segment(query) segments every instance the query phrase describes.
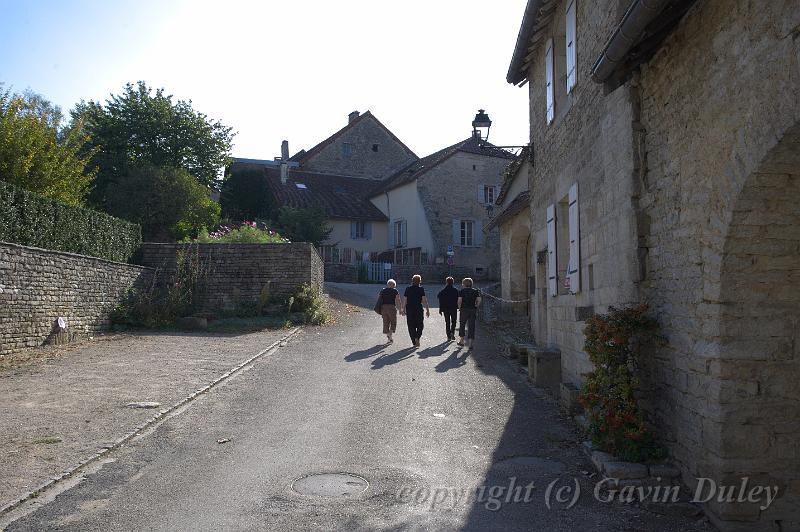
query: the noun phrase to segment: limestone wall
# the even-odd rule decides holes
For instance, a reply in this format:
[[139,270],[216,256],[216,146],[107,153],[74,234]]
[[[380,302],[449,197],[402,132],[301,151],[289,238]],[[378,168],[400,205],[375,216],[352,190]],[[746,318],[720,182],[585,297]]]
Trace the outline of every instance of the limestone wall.
[[207,311],[232,310],[250,302],[257,303],[264,292],[274,299],[286,298],[301,285],[308,283],[321,291],[324,275],[323,263],[319,255],[310,243],[274,244],[175,244],[145,243],[142,247],[142,264],[168,272],[175,271],[177,252],[196,253],[207,272],[207,280],[203,284],[200,307]]
[[[129,288],[144,285],[152,279],[153,271],[147,268],[90,257],[4,243],[0,243],[0,356],[27,348],[37,347],[51,341],[59,343],[91,336],[109,329],[109,314],[122,300]],[[67,329],[62,332],[55,326],[59,317],[65,318]]]

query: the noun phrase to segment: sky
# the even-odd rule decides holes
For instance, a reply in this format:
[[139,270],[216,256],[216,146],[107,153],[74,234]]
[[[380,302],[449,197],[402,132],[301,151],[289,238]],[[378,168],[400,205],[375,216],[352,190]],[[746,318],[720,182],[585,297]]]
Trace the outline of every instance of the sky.
[[478,108],[486,109],[493,123],[488,141],[502,146],[528,143],[528,87],[517,88],[504,81],[527,0],[406,0],[399,2],[384,0],[294,0],[272,1],[138,0],[134,2],[115,0],[0,0],[0,81],[17,93],[30,88],[67,111],[81,100],[105,101],[111,94],[119,94],[126,83],[143,80],[152,88],[163,88],[177,99],[191,100],[193,108],[235,130],[233,156],[270,159],[280,155],[280,141],[288,139],[291,153],[312,147],[346,125],[349,112],[369,110],[420,157],[468,137]]

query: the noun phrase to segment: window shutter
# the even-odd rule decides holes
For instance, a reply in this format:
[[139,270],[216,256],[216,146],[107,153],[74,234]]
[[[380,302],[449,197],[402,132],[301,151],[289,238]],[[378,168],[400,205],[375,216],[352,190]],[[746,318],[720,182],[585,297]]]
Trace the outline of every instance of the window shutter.
[[350,238],[355,241],[357,234],[357,222],[351,221],[350,230]]
[[370,222],[365,222],[365,239],[370,240],[372,237],[372,223]]
[[476,247],[480,247],[483,243],[483,230],[481,224],[476,220],[473,224],[473,243]]
[[576,84],[576,46],[575,42],[576,38],[576,0],[572,0],[569,4],[566,11],[566,89],[569,93]]
[[460,235],[460,220],[454,219],[452,223],[453,232],[452,235],[452,240],[453,244],[457,246],[461,244]]
[[554,97],[553,74],[554,67],[553,58],[553,41],[551,37],[547,42],[545,58],[545,70],[546,92],[546,119],[548,124],[552,122],[554,117]]
[[570,280],[570,293],[578,293],[580,290],[580,243],[579,220],[578,185],[576,182],[569,190],[569,228],[570,250],[570,257],[567,274]]
[[556,226],[556,212],[555,205],[550,205],[547,209],[547,214],[548,266],[547,270],[548,280],[548,290],[551,296],[555,297],[558,293],[557,288],[557,271]]
[[390,234],[389,237],[390,243],[390,247],[396,247],[396,240],[395,236],[396,232],[396,221],[395,221],[391,223],[389,230]]
[[485,201],[484,193],[484,189],[485,185],[483,184],[478,184],[477,191],[477,199],[479,203],[483,204]]
[[404,247],[408,246],[407,245],[407,222],[408,221],[404,220],[401,225],[401,245]]

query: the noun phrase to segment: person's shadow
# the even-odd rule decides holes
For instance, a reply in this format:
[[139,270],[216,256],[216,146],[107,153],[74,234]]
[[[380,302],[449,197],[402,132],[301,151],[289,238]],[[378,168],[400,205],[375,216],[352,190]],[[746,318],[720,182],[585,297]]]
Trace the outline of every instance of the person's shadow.
[[466,360],[469,355],[469,351],[460,348],[455,351],[446,359],[441,362],[435,367],[435,371],[441,373],[464,366],[466,364]]
[[345,356],[345,360],[349,362],[354,362],[360,360],[366,359],[381,353],[385,346],[385,344],[379,344],[374,346],[367,349],[353,352]]
[[419,358],[427,358],[431,357],[440,356],[445,353],[448,343],[446,342],[441,343],[441,344],[429,347],[418,352]]
[[416,348],[410,347],[391,353],[384,353],[372,361],[372,365],[371,369],[381,369],[385,366],[395,364],[403,360],[411,357]]

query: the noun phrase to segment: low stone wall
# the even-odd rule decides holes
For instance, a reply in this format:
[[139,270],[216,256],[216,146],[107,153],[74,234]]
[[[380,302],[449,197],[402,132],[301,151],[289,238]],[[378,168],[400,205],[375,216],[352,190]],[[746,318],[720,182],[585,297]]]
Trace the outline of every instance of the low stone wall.
[[345,264],[338,264],[326,263],[324,266],[324,280],[327,282],[352,283],[358,283],[359,281],[358,277],[359,267],[358,265]]
[[275,244],[178,244],[144,243],[142,247],[141,264],[169,273],[175,271],[177,252],[197,253],[200,262],[207,271],[207,276],[201,290],[199,306],[203,311],[235,310],[243,305],[260,303],[266,295],[273,301],[284,299],[293,293],[300,285],[309,283],[321,292],[324,274],[322,261],[316,249],[309,243]]
[[[152,280],[153,269],[80,255],[23,246],[0,242],[0,354],[4,355],[27,348],[37,347],[49,342],[60,343],[90,336],[109,329],[109,314],[121,302],[129,288],[143,285]],[[67,328],[62,331],[57,324],[58,317],[63,317]]]

